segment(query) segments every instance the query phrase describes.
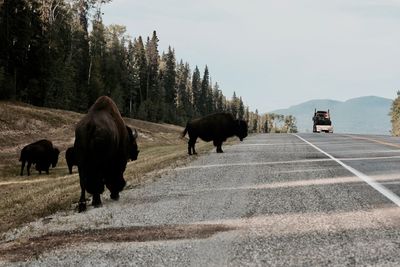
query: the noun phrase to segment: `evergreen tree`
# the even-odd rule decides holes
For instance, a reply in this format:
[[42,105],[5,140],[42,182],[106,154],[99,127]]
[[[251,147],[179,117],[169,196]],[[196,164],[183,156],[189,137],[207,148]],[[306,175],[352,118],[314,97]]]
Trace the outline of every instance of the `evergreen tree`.
[[219,89],[219,87],[218,83],[215,83],[213,91],[213,95],[214,111],[217,112],[222,112],[224,111],[223,102],[223,97],[222,93]]
[[[27,55],[31,44],[35,35],[41,36],[41,32],[36,32],[32,26],[37,24],[39,20],[38,16],[39,12],[37,3],[35,1],[32,6],[29,6],[26,1],[5,0],[0,7],[0,65],[3,69],[4,75],[4,82],[1,86],[0,97],[9,98],[14,99],[24,93],[22,90],[28,86],[29,80],[33,77],[39,76],[39,73],[34,73],[39,69],[37,68],[30,70],[26,68],[28,61]],[[42,101],[44,94],[41,87],[37,84],[36,89],[37,97],[30,95],[33,98],[28,101],[37,105],[43,105]],[[38,84],[40,82],[35,79],[35,83]]]
[[194,71],[193,74],[192,80],[192,84],[193,104],[194,106],[195,116],[200,116],[202,115],[201,111],[202,107],[201,96],[201,83],[200,72],[197,66],[196,66]]
[[92,21],[93,29],[90,35],[90,57],[88,89],[88,105],[91,106],[96,100],[99,96],[107,94],[104,78],[106,73],[105,70],[106,43],[105,36],[105,28],[102,21],[101,15],[101,11],[102,10],[98,9],[95,16],[94,20]]
[[207,65],[206,64],[205,68],[202,81],[201,80],[201,85],[199,101],[199,111],[201,115],[202,116],[207,115],[208,111],[208,99],[209,81],[209,73]]
[[74,79],[75,83],[75,90],[74,95],[75,97],[73,102],[75,106],[75,110],[81,111],[85,111],[89,108],[88,101],[88,88],[89,66],[89,46],[88,23],[88,16],[90,4],[88,1],[79,0],[81,1],[76,2],[74,8],[76,9],[77,17],[73,23],[72,36],[72,41],[71,45],[72,47],[73,53],[71,53],[71,62],[75,70],[75,75]]
[[238,119],[243,120],[245,115],[245,110],[244,105],[242,99],[242,97],[240,97],[238,101],[239,102],[238,109]]
[[146,94],[148,97],[146,105],[148,113],[147,118],[151,121],[160,121],[163,116],[163,105],[162,101],[163,97],[162,86],[160,86],[159,67],[159,61],[158,43],[159,41],[155,31],[153,31],[152,39],[148,38],[145,49],[146,49],[147,67],[147,87]]
[[177,68],[177,110],[180,121],[177,122],[184,125],[188,119],[192,117],[193,113],[192,106],[190,100],[190,72],[189,63],[183,64],[182,59]]
[[146,54],[141,35],[137,38],[139,39],[135,39],[134,42],[133,46],[134,54],[135,68],[137,69],[138,73],[140,87],[138,100],[137,107],[148,98],[147,91],[147,63]]
[[248,105],[246,108],[245,115],[245,120],[249,125],[250,119],[250,113]]
[[165,68],[163,78],[163,86],[165,94],[165,104],[166,118],[166,122],[171,123],[177,123],[176,104],[176,99],[177,95],[176,88],[176,67],[175,52],[169,46],[168,51],[165,55],[163,60],[165,64]]
[[127,83],[128,70],[127,69],[127,53],[125,45],[126,41],[125,34],[126,30],[125,26],[117,25],[111,25],[106,28],[106,33],[107,49],[105,61],[105,73],[104,78],[106,93],[111,96],[124,116],[129,112],[128,108],[129,104],[129,89]]
[[140,87],[140,83],[139,68],[137,64],[136,63],[134,56],[135,52],[134,51],[134,46],[131,40],[129,40],[128,48],[127,53],[127,64],[128,78],[127,76],[128,82],[127,80],[129,94],[129,98],[128,105],[127,109],[129,114],[129,117],[132,117],[137,113],[138,103],[140,101],[139,97]]
[[235,92],[234,91],[230,105],[230,111],[235,118],[238,118],[238,99]]

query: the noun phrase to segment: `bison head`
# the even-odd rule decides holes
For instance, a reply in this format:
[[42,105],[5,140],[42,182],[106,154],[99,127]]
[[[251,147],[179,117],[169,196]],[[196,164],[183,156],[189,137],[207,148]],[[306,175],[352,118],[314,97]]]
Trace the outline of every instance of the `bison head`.
[[237,126],[236,135],[239,137],[240,141],[243,141],[244,138],[247,137],[248,133],[248,129],[247,122],[243,120],[237,120]]
[[56,167],[57,163],[58,163],[58,159],[59,155],[60,152],[58,148],[54,148],[53,151],[52,157],[51,159],[51,163],[53,168]]
[[129,150],[129,159],[133,160],[137,160],[137,159],[139,152],[136,140],[138,136],[136,129],[135,128],[133,132],[129,126],[126,126],[128,133],[129,142],[128,146]]

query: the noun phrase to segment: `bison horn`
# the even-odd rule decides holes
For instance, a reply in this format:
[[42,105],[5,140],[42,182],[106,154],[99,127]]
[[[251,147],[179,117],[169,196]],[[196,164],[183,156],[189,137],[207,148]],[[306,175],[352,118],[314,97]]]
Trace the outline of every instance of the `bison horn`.
[[138,137],[138,133],[136,129],[133,129],[133,137],[136,139]]

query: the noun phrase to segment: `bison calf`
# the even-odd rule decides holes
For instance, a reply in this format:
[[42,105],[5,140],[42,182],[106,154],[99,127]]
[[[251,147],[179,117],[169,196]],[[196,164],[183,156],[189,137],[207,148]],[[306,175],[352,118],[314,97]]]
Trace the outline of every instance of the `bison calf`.
[[52,142],[44,139],[28,145],[23,148],[21,152],[19,161],[23,162],[22,163],[20,175],[23,176],[23,170],[27,161],[27,171],[28,177],[30,174],[30,168],[32,164],[34,164],[40,175],[42,171],[46,171],[46,174],[50,174],[49,173],[50,164],[54,168],[58,162],[59,150],[53,146]]
[[228,113],[216,113],[201,118],[195,119],[187,123],[186,127],[182,135],[184,137],[187,132],[189,136],[188,147],[188,155],[197,154],[195,148],[195,144],[198,137],[207,142],[212,141],[217,148],[217,153],[223,153],[222,148],[222,143],[228,138],[234,136],[238,136],[241,142],[248,134],[248,128],[247,123],[243,120],[238,120],[234,118],[232,114]]
[[72,170],[73,166],[77,166],[76,158],[75,154],[74,147],[69,147],[66,151],[65,157],[66,159],[67,164],[69,171],[70,174],[72,174]]

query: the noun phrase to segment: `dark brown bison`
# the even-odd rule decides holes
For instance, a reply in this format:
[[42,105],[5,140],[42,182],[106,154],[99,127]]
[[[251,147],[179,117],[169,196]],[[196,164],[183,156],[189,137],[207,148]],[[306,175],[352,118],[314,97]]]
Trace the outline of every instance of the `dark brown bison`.
[[74,147],[69,147],[66,151],[65,157],[66,159],[67,164],[69,171],[70,174],[72,174],[72,170],[73,166],[77,166],[77,164],[75,154]]
[[200,118],[192,120],[188,122],[184,131],[182,135],[184,137],[187,132],[189,136],[188,147],[188,155],[197,154],[195,148],[195,144],[198,137],[207,142],[212,141],[217,148],[217,153],[223,153],[222,148],[222,144],[226,139],[230,137],[235,136],[239,137],[241,141],[247,136],[248,132],[248,128],[247,123],[243,120],[238,120],[234,118],[232,114],[228,113],[216,113]]
[[78,123],[76,127],[74,148],[80,177],[81,195],[79,203],[79,212],[85,211],[86,207],[85,191],[93,195],[92,205],[96,207],[101,205],[101,201],[100,194],[102,194],[105,186],[110,190],[112,200],[119,200],[119,193],[124,187],[126,183],[123,176],[128,160],[136,160],[139,152],[136,142],[137,134],[136,130],[132,131],[128,126],[126,126],[115,103],[108,96],[101,96],[91,107],[88,112]]
[[58,162],[59,150],[53,146],[52,142],[44,139],[28,145],[24,147],[21,151],[19,162],[20,161],[22,162],[20,175],[23,176],[23,170],[27,161],[27,171],[28,177],[30,174],[30,168],[32,164],[34,164],[40,175],[42,171],[45,171],[47,175],[49,172],[50,164],[54,168]]

